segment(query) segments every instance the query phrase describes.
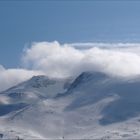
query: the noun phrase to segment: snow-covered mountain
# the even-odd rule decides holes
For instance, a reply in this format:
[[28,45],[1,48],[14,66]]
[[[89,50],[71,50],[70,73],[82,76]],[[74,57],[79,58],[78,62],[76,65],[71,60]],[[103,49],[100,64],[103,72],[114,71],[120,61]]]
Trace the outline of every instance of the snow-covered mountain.
[[29,80],[19,84],[18,85],[11,88],[1,93],[1,95],[7,96],[10,101],[15,103],[16,102],[23,102],[30,103],[37,100],[45,98],[45,99],[55,97],[60,91],[60,93],[65,91],[66,89],[66,84],[68,84],[71,79],[49,79],[48,77],[44,76],[35,76],[30,79]]
[[128,138],[140,138],[140,78],[125,79],[121,79],[109,76],[103,73],[95,72],[84,72],[76,78],[62,79],[49,78],[45,76],[35,76],[28,80],[15,86],[0,93],[0,138],[21,138],[25,139],[30,138],[42,138],[77,139],[75,138],[82,139],[97,139]]

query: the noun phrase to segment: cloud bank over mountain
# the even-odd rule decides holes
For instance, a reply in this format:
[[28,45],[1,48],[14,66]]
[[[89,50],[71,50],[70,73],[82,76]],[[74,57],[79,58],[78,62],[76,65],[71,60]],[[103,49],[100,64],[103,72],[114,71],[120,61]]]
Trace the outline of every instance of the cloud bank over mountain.
[[23,57],[24,66],[30,69],[43,71],[47,75],[54,77],[65,77],[73,75],[76,75],[84,71],[100,71],[109,74],[109,75],[126,77],[129,76],[133,76],[139,74],[140,74],[140,44],[120,44],[122,43],[114,44],[92,43],[88,43],[66,44],[62,45],[55,41],[55,42],[48,43],[50,42],[44,42],[36,43],[32,44],[31,48],[26,48]]
[[17,68],[10,69],[6,69],[2,66],[0,66],[0,91],[5,89],[27,79],[35,75],[44,74],[51,77],[62,77],[60,78],[71,76],[75,76],[85,71],[97,71],[105,73],[111,76],[123,77],[127,77],[127,78],[135,76],[140,75],[140,43],[83,43],[61,44],[56,41],[52,42],[38,42],[34,43],[28,48],[24,49],[23,54],[21,60],[22,60],[21,69]]

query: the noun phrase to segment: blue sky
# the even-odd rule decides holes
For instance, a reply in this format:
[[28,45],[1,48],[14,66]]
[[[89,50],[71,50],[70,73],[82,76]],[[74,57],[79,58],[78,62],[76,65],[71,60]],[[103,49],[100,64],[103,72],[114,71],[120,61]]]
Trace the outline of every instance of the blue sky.
[[0,1],[0,64],[6,67],[15,67],[19,65],[20,61],[21,54],[24,47],[32,42],[45,41],[52,41],[56,40],[61,43],[84,42],[140,42],[140,1],[110,1],[112,0],[104,1],[95,1],[97,0],[89,1],[41,1]]

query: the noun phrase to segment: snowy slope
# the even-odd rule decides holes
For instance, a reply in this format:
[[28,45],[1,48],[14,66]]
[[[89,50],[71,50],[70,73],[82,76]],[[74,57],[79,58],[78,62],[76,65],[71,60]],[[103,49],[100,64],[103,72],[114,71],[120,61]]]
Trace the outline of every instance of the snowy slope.
[[139,138],[140,134],[139,130],[140,126],[140,82],[139,78],[135,79],[119,79],[108,76],[102,73],[94,72],[85,72],[80,75],[73,81],[70,79],[50,79],[45,76],[36,76],[20,84],[5,91],[0,94],[0,124],[2,124],[0,127],[0,132],[3,138],[16,138],[18,137],[26,139],[27,138],[55,138],[64,139],[71,138],[69,139],[76,138],[80,139],[87,138],[109,139],[116,138]]
[[[18,85],[8,89],[0,94],[4,101],[4,99],[8,101],[8,100],[15,103],[16,102],[23,102],[30,103],[35,101],[39,99],[48,98],[50,98],[55,97],[60,91],[60,93],[65,91],[65,85],[72,79],[49,79],[48,77],[44,76],[35,76],[30,79],[29,80],[19,84]],[[1,101],[2,103],[2,100]]]

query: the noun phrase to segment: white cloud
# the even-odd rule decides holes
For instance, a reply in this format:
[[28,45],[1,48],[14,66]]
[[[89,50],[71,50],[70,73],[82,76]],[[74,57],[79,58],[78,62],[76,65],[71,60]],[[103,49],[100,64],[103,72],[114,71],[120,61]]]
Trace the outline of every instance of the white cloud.
[[0,65],[0,91],[10,87],[30,78],[34,75],[45,74],[51,77],[64,77],[77,75],[85,71],[98,71],[103,72],[109,75],[121,77],[128,77],[140,75],[140,44],[138,43],[101,43],[79,43],[65,44],[61,44],[56,41],[52,42],[43,42],[33,43],[30,48],[24,49],[22,60],[23,64],[22,65],[22,69],[15,68],[11,69],[6,69]]
[[[36,43],[32,44],[31,48],[27,48],[24,53],[23,60],[27,68],[30,68],[43,71],[47,75],[53,77],[63,77],[80,74],[81,72],[86,71],[100,71],[109,74],[109,75],[118,76],[124,77],[133,76],[140,74],[140,44],[136,44],[128,43],[125,44],[121,43],[103,44],[105,43],[80,43],[66,44],[62,45],[55,41],[55,42],[48,43],[50,42],[44,42]],[[78,49],[82,47],[87,49]]]
[[84,55],[78,50],[68,45],[62,45],[62,46],[57,42],[50,43],[46,42],[43,42],[39,43],[34,43],[31,48],[25,50],[25,55],[24,53],[23,59],[24,63],[27,67],[28,68],[32,67],[32,69],[39,70],[40,70],[46,73],[46,75],[53,77],[63,77],[70,76],[74,70],[77,70],[77,68]]

